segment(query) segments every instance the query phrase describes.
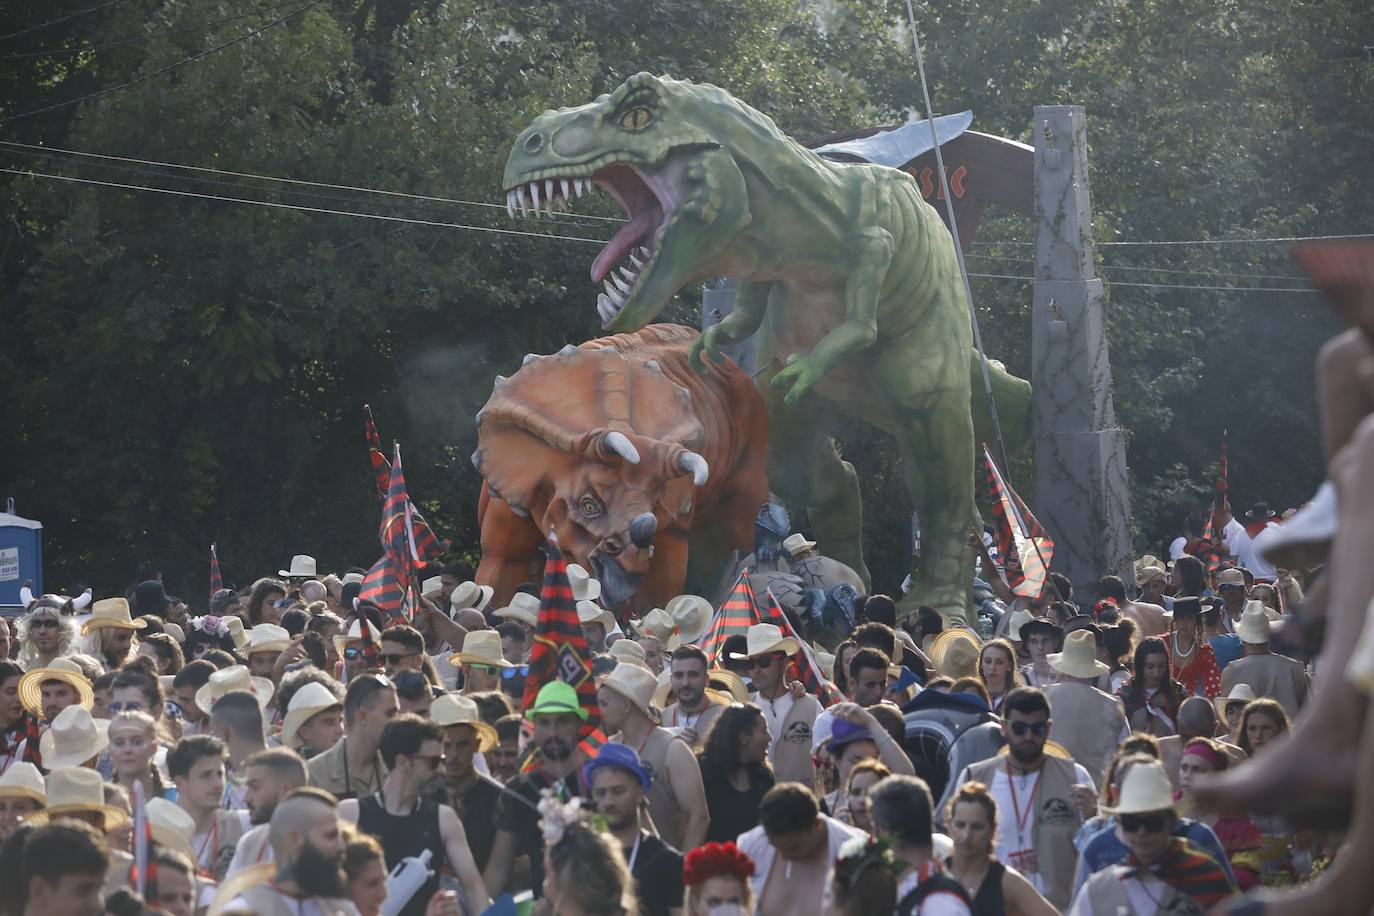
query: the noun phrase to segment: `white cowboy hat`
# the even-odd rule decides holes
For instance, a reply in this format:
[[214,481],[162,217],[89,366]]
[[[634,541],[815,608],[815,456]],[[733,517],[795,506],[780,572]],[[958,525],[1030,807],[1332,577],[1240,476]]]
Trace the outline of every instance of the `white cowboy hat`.
[[61,711],[42,735],[40,741],[40,752],[44,767],[51,772],[57,768],[80,766],[97,755],[108,746],[109,720],[95,720],[86,708],[80,705],[72,705]]
[[730,652],[731,659],[740,661],[776,652],[781,652],[788,656],[796,654],[800,647],[793,637],[783,635],[779,627],[773,624],[756,624],[749,627],[746,638],[746,650],[744,654]]
[[318,682],[308,682],[299,688],[292,696],[285,714],[281,734],[281,741],[284,746],[294,749],[298,748],[297,734],[300,727],[316,714],[341,706],[343,702],[327,686]]
[[675,597],[667,602],[664,609],[673,619],[677,629],[678,644],[668,647],[670,651],[679,645],[694,643],[704,635],[709,628],[715,610],[708,600],[697,595],[683,594]]
[[1163,765],[1157,762],[1151,762],[1132,765],[1121,782],[1119,802],[1115,807],[1102,806],[1102,812],[1112,815],[1147,813],[1174,809],[1173,788]]
[[46,808],[47,802],[46,785],[43,775],[35,765],[26,761],[15,761],[0,776],[0,798],[25,798],[33,800]]
[[664,610],[660,608],[653,608],[640,619],[629,621],[631,627],[642,636],[652,636],[658,639],[666,648],[670,638],[675,636],[676,624],[673,618]]
[[450,597],[450,605],[454,612],[471,608],[480,611],[485,611],[494,594],[494,587],[487,585],[480,585],[472,581],[465,581],[456,587]]
[[1239,623],[1236,628],[1236,633],[1243,643],[1254,644],[1266,644],[1270,642],[1270,623],[1266,608],[1261,601],[1247,599]]
[[1226,706],[1233,702],[1242,702],[1247,703],[1258,698],[1255,691],[1248,683],[1237,683],[1232,689],[1228,695],[1215,697],[1214,702],[1218,714],[1224,722]]
[[929,654],[938,674],[956,679],[960,677],[977,675],[978,663],[981,651],[981,641],[972,631],[962,628],[951,628],[941,632],[932,643]]
[[66,814],[85,812],[94,812],[103,815],[106,832],[130,822],[129,814],[121,808],[105,804],[103,780],[99,772],[93,769],[74,765],[58,764],[50,772],[46,780],[47,810],[50,820]]
[[657,678],[647,668],[631,664],[618,664],[614,670],[598,679],[598,686],[614,690],[647,715],[652,715],[652,702],[657,686]]
[[616,619],[612,613],[602,608],[590,600],[578,600],[576,608],[580,624],[600,623],[608,633],[616,626]]
[[278,575],[287,578],[314,578],[317,574],[317,564],[315,558],[308,555],[296,555],[292,557],[289,570],[280,570]]
[[505,668],[516,667],[503,657],[500,634],[490,629],[482,629],[468,632],[464,639],[460,652],[450,656],[449,660],[452,665],[473,664],[487,665]]
[[211,714],[215,702],[229,692],[236,690],[244,690],[254,695],[262,709],[266,709],[275,689],[272,681],[264,677],[252,676],[246,666],[234,665],[211,673],[207,682],[196,691],[194,698],[197,707],[207,715]]
[[421,595],[427,595],[440,590],[443,584],[441,575],[424,579],[421,585]]
[[626,637],[615,640],[608,649],[608,653],[622,663],[637,665],[648,671],[652,672],[647,663],[647,657],[644,649],[634,640]]
[[291,638],[289,632],[283,627],[268,623],[263,623],[255,626],[248,632],[249,640],[244,652],[247,657],[260,652],[274,652],[279,653],[291,646]]
[[230,636],[234,643],[236,650],[241,650],[249,644],[250,636],[244,627],[242,619],[236,616],[228,616],[223,619]]
[[[362,642],[364,638],[360,620],[356,617],[350,624],[346,632],[340,634],[336,633],[333,638],[336,654],[342,657],[346,646],[350,643]],[[380,643],[380,636],[377,632],[377,628],[369,624],[370,641],[375,645]]]
[[130,606],[125,598],[109,598],[93,603],[90,616],[81,626],[81,632],[84,636],[94,629],[111,628],[141,630],[146,627],[146,622],[140,619],[132,619],[130,612]]
[[1095,678],[1110,671],[1109,666],[1097,660],[1096,655],[1097,644],[1096,637],[1092,631],[1084,629],[1070,632],[1065,639],[1063,652],[1047,654],[1048,663],[1056,670],[1071,677],[1088,679]]
[[356,572],[346,572],[340,580],[342,585],[346,585],[356,583],[360,583],[364,582],[365,578],[364,574]]
[[498,735],[492,726],[481,719],[479,708],[474,700],[467,696],[449,693],[435,699],[430,710],[430,719],[436,724],[442,727],[465,725],[472,727],[478,735],[478,752],[487,752],[499,742]]
[[595,601],[601,596],[601,586],[598,580],[592,577],[582,566],[576,563],[567,565],[567,574],[575,601]]
[[781,546],[783,551],[789,556],[809,550],[813,549],[817,546],[817,542],[806,539],[801,533],[794,533],[785,538]]
[[41,689],[42,683],[50,681],[61,681],[71,685],[77,692],[79,704],[89,710],[93,707],[94,696],[91,682],[87,679],[79,666],[67,658],[58,656],[46,667],[33,669],[25,673],[19,680],[18,693],[21,702],[27,710],[39,719],[43,719]]
[[532,627],[537,627],[540,608],[540,598],[524,592],[517,592],[511,596],[509,605],[495,610],[494,615],[503,619],[518,621]]
[[1007,635],[1013,642],[1021,642],[1022,640],[1020,635],[1022,626],[1036,619],[1030,611],[1025,609],[1021,609],[1014,612],[1011,616],[1008,622]]
[[178,804],[159,797],[154,797],[145,802],[145,814],[150,825],[153,840],[163,846],[180,852],[194,862],[198,860],[193,849],[192,838],[195,832],[195,822],[189,813]]

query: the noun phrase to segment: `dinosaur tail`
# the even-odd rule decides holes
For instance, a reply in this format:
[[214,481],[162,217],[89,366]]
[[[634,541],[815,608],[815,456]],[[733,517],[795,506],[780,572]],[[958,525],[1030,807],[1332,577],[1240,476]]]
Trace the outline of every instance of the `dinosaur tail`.
[[[994,402],[1007,452],[1012,455],[1025,449],[1031,441],[1031,387],[1029,382],[1011,375],[999,361],[988,359],[988,372]],[[971,405],[977,441],[991,443],[997,439],[982,375],[981,361],[975,349],[971,354],[970,367],[972,388]]]

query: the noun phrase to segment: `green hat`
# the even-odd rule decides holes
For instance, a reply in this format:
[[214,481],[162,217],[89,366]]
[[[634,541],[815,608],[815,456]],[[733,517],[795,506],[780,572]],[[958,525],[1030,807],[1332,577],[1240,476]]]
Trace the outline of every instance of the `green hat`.
[[539,715],[575,714],[585,722],[589,717],[589,712],[581,705],[576,691],[572,686],[561,680],[554,680],[542,687],[537,694],[534,706],[525,712],[526,718],[531,719]]

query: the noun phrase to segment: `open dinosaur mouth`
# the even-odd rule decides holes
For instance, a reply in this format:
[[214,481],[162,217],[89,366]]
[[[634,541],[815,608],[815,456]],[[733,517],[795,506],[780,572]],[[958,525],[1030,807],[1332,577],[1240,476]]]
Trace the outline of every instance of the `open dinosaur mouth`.
[[542,176],[506,191],[508,215],[554,216],[558,210],[572,212],[571,202],[589,190],[600,189],[611,195],[625,210],[627,220],[591,263],[592,282],[604,282],[605,291],[598,295],[596,308],[604,329],[616,318],[634,295],[655,263],[659,243],[680,201],[680,167],[667,166],[651,173],[627,162],[609,162],[582,176]]

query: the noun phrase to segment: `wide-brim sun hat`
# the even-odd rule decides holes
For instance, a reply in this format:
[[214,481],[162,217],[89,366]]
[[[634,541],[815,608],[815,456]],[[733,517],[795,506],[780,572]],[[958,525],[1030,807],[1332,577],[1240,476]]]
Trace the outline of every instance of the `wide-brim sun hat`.
[[[673,620],[677,631],[675,635],[677,644],[670,646],[670,651],[679,645],[696,643],[708,630],[714,614],[714,608],[708,600],[700,596],[689,594],[683,594],[673,598],[665,605],[664,610]],[[669,643],[674,641],[671,637]]]
[[78,665],[66,658],[57,657],[47,667],[32,669],[21,676],[18,687],[18,695],[25,709],[38,718],[43,718],[41,689],[44,682],[59,681],[72,685],[78,696],[78,704],[89,710],[93,707],[94,697],[92,685]]
[[808,550],[814,549],[817,545],[816,541],[808,540],[802,533],[793,533],[783,540],[781,547],[784,553],[790,556]]
[[525,717],[531,720],[540,715],[574,714],[585,722],[589,719],[589,711],[582,706],[575,688],[561,680],[555,680],[544,685],[536,695],[535,704],[525,711]]
[[459,584],[450,595],[450,607],[454,612],[470,609],[484,612],[494,595],[494,587],[487,585],[480,585],[473,581],[466,581]]
[[754,624],[748,630],[746,636],[746,653],[729,653],[732,660],[740,661],[778,652],[782,653],[790,657],[799,651],[799,644],[793,637],[784,635],[779,627],[773,624]]
[[1236,634],[1244,644],[1266,644],[1270,642],[1271,636],[1269,615],[1263,603],[1255,600],[1247,600],[1239,622],[1236,628]]
[[1115,816],[1126,814],[1141,814],[1174,809],[1173,786],[1162,764],[1154,762],[1131,765],[1121,782],[1118,803],[1114,806],[1101,806],[1104,813]]
[[509,604],[495,611],[494,615],[499,618],[518,621],[532,627],[537,626],[540,609],[540,601],[538,597],[525,592],[516,592],[511,598]]
[[516,667],[503,657],[500,634],[496,630],[481,629],[468,632],[464,639],[460,652],[450,656],[449,660],[452,665],[473,664],[493,666],[503,668],[511,668]]
[[360,619],[354,618],[351,622],[346,632],[341,634],[336,634],[332,636],[337,656],[343,657],[345,647],[350,643],[369,641],[374,645],[380,645],[380,636],[375,628],[369,623],[366,638],[364,635]]
[[290,633],[284,628],[278,625],[267,623],[263,623],[255,626],[248,632],[249,640],[247,645],[244,649],[244,654],[249,656],[261,652],[275,652],[279,653],[290,647],[291,643]]
[[50,771],[63,767],[77,767],[92,759],[108,746],[109,740],[108,733],[110,720],[94,719],[89,710],[79,705],[72,705],[61,711],[40,738],[39,748],[44,767]]
[[630,626],[641,636],[652,636],[657,639],[667,648],[669,639],[675,635],[676,624],[671,615],[661,608],[653,608],[640,619],[633,619],[629,621]]
[[284,578],[314,578],[317,574],[317,564],[316,559],[308,555],[296,555],[292,557],[289,569],[279,571],[278,575]]
[[1022,642],[1021,634],[1021,630],[1024,625],[1036,619],[1030,611],[1025,609],[1021,609],[1012,613],[1008,621],[1007,636],[1014,642]]
[[153,839],[162,846],[177,850],[194,862],[198,861],[193,846],[195,823],[191,815],[178,804],[159,797],[154,797],[145,802],[145,813],[150,826]]
[[38,767],[26,761],[15,761],[0,776],[0,798],[26,798],[37,802],[46,808],[47,802],[46,783],[42,774]]
[[319,713],[342,706],[342,701],[324,684],[317,682],[308,682],[299,688],[292,696],[283,720],[281,739],[283,745],[294,750],[300,746],[297,737],[299,728]]
[[614,640],[607,652],[621,663],[637,665],[652,673],[652,669],[648,667],[646,651],[635,640],[626,637]]
[[1097,641],[1094,634],[1087,630],[1078,630],[1067,634],[1062,652],[1047,654],[1047,660],[1051,667],[1060,672],[1071,677],[1089,679],[1098,677],[1109,672],[1111,668],[1096,658]]
[[248,633],[245,629],[242,619],[234,615],[223,618],[229,634],[237,651],[241,651],[249,644],[250,638]]
[[567,575],[572,591],[574,599],[578,601],[595,601],[599,599],[602,591],[601,584],[583,567],[575,563],[567,565]]
[[977,676],[978,664],[981,653],[981,640],[971,631],[960,626],[942,631],[933,641],[929,654],[938,674],[955,679],[968,676]]
[[118,807],[106,804],[104,800],[104,781],[98,771],[80,766],[62,764],[51,769],[46,781],[47,801],[47,813],[51,821],[65,815],[87,812],[100,813],[104,818],[104,826],[107,833],[130,822],[129,813]]
[[1238,702],[1243,703],[1248,703],[1258,698],[1254,690],[1248,683],[1237,683],[1227,696],[1219,696],[1214,699],[1216,710],[1221,719],[1225,721],[1225,709],[1229,704]]
[[195,692],[194,699],[197,707],[206,715],[210,715],[215,702],[229,692],[236,690],[246,691],[253,695],[261,708],[265,710],[275,690],[275,686],[269,678],[253,676],[247,667],[242,665],[233,665],[211,673],[208,681]]
[[576,604],[576,609],[579,621],[582,625],[599,624],[609,633],[616,626],[616,620],[614,614],[598,605],[593,600],[579,600]]
[[465,725],[472,727],[478,735],[478,752],[486,752],[499,743],[498,734],[492,726],[481,719],[480,710],[475,701],[466,696],[449,693],[436,698],[431,707],[429,717],[436,724],[442,727]]
[[619,664],[613,670],[599,678],[598,686],[612,690],[622,696],[647,715],[652,716],[652,704],[658,681],[648,668],[629,664]]
[[81,625],[81,632],[84,636],[94,629],[109,628],[140,630],[146,628],[146,621],[131,617],[129,602],[123,598],[110,598],[95,602],[91,607],[91,616]]

